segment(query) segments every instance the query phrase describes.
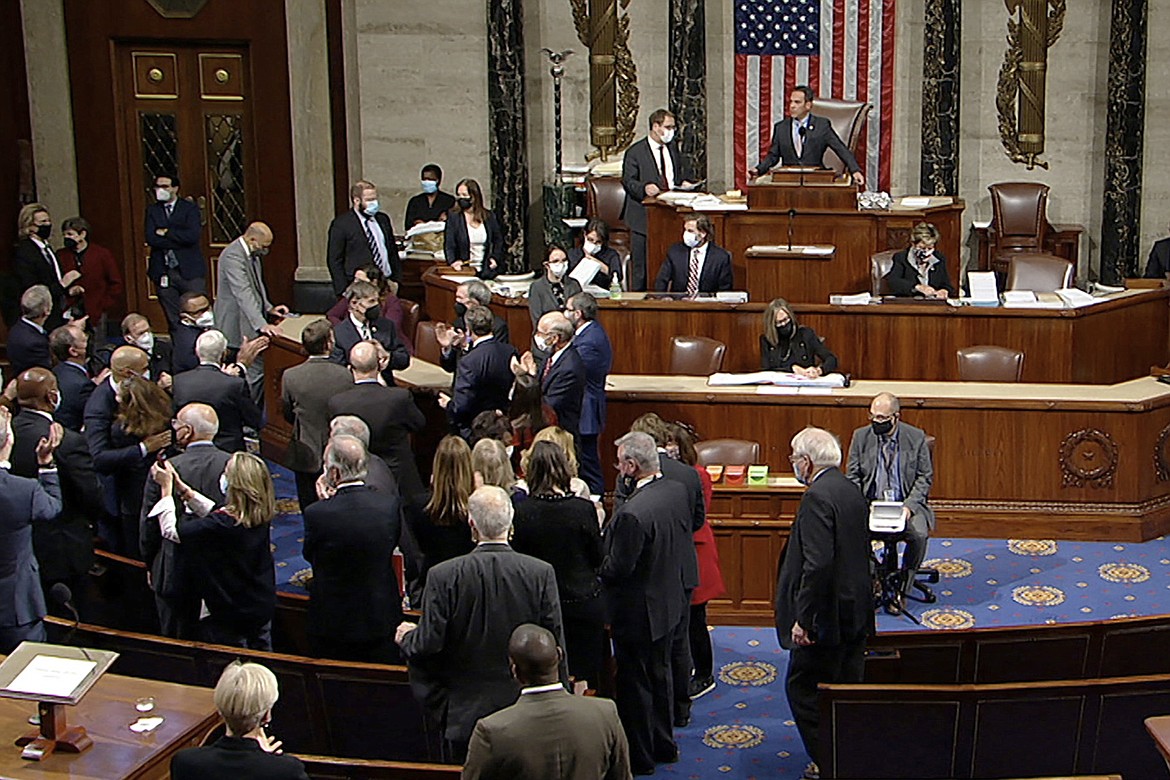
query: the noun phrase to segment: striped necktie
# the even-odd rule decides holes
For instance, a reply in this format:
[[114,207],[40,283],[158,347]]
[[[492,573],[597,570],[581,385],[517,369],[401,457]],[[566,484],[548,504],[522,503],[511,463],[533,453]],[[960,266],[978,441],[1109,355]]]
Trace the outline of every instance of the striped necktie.
[[383,254],[382,249],[374,235],[369,223],[372,218],[364,218],[363,225],[372,258],[382,272],[385,278],[390,279],[390,271],[387,261]]
[[689,265],[686,293],[688,297],[694,297],[698,294],[699,278],[699,248],[692,249]]

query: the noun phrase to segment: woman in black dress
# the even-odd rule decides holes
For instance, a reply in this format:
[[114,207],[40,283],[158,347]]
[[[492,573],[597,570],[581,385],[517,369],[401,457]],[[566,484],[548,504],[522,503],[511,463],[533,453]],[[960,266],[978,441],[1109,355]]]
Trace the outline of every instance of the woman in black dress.
[[561,447],[549,441],[537,441],[528,459],[527,481],[530,491],[529,498],[516,507],[512,545],[515,550],[544,560],[554,567],[560,599],[569,671],[576,681],[587,681],[591,688],[600,682],[605,647],[605,610],[601,586],[597,574],[602,562],[602,546],[597,514],[591,501],[571,495],[569,486],[571,475],[568,459]]
[[932,223],[921,222],[913,228],[910,247],[894,255],[891,269],[884,278],[894,296],[944,299],[954,296],[956,291],[949,277],[945,257],[935,249],[940,233]]
[[761,367],[765,370],[784,371],[812,378],[838,371],[838,362],[836,356],[826,348],[823,342],[811,328],[800,325],[790,305],[785,299],[776,298],[768,305],[763,318],[763,333],[760,337]]
[[474,548],[467,516],[468,500],[474,488],[471,451],[466,442],[458,436],[448,435],[441,440],[434,455],[430,492],[408,497],[404,502],[404,518],[415,538],[423,559],[418,562],[419,588],[423,587],[428,570],[439,563],[470,552]]

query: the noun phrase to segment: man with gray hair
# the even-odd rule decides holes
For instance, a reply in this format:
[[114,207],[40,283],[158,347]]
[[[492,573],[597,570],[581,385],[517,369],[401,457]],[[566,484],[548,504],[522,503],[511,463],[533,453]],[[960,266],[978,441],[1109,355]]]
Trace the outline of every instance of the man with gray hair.
[[[369,452],[370,431],[368,425],[359,417],[352,415],[339,415],[330,420],[329,437],[348,436],[356,438],[366,447],[368,457],[367,474],[364,483],[379,493],[397,497],[401,495],[397,480],[390,468],[380,456]],[[404,534],[409,532],[404,525]]]
[[[444,726],[446,760],[463,764],[476,721],[516,702],[520,690],[510,671],[507,652],[510,636],[516,627],[527,622],[544,627],[553,633],[557,646],[564,647],[561,611],[554,570],[548,563],[513,551],[508,543],[514,510],[509,495],[497,486],[483,486],[471,494],[468,507],[469,523],[477,546],[471,553],[440,563],[428,571],[424,592],[421,622],[400,624],[396,638],[411,667],[411,677],[434,717]],[[561,681],[567,680],[567,671],[561,662]]]
[[617,668],[616,682],[618,711],[629,742],[630,766],[634,774],[652,774],[656,764],[676,761],[679,753],[673,737],[674,697],[671,669],[671,644],[689,610],[686,556],[694,567],[694,549],[689,525],[690,505],[686,488],[678,481],[662,478],[656,441],[647,433],[631,432],[616,441],[619,476],[634,480],[634,489],[617,510],[606,534],[604,560],[599,574],[607,592]]
[[548,356],[538,362],[533,352],[526,352],[514,368],[517,374],[526,373],[536,377],[541,384],[543,401],[556,413],[559,426],[574,435],[575,442],[579,440],[582,404],[586,386],[586,369],[581,357],[572,343],[574,327],[562,312],[545,313],[538,321],[533,340],[535,348],[544,352]]
[[190,403],[205,403],[215,410],[219,423],[219,431],[215,439],[215,445],[229,453],[245,451],[245,427],[258,431],[262,421],[261,411],[250,395],[245,379],[230,375],[223,370],[221,364],[227,348],[227,339],[219,330],[208,330],[196,339],[196,354],[201,363],[195,368],[177,375],[173,379],[174,406],[177,410]]
[[20,299],[21,317],[9,330],[7,341],[7,354],[10,362],[13,378],[29,368],[40,367],[51,371],[52,365],[49,338],[45,325],[52,311],[52,298],[48,288],[44,285],[35,285],[24,291]]
[[440,363],[445,370],[455,373],[458,361],[469,347],[474,337],[470,325],[466,320],[466,315],[471,308],[482,307],[488,310],[491,315],[491,334],[498,343],[509,344],[510,333],[506,321],[490,309],[492,293],[486,283],[477,278],[458,285],[455,292],[455,318],[450,327],[441,322],[436,324],[436,337],[441,348]]
[[804,778],[819,778],[819,723],[818,684],[862,682],[865,640],[873,629],[873,593],[869,562],[870,550],[867,527],[868,503],[858,487],[840,472],[841,448],[835,436],[827,431],[809,426],[792,438],[790,459],[796,478],[806,486],[780,566],[775,601],[775,623],[780,646],[790,651],[785,688],[793,716],[811,762],[804,772]]
[[353,436],[332,435],[323,455],[323,474],[319,481],[320,500],[305,508],[303,555],[313,568],[306,628],[314,655],[325,658],[376,663],[397,663],[401,660],[392,636],[402,617],[398,584],[391,560],[401,532],[401,515],[398,497],[380,494],[365,484],[369,457],[364,443]]

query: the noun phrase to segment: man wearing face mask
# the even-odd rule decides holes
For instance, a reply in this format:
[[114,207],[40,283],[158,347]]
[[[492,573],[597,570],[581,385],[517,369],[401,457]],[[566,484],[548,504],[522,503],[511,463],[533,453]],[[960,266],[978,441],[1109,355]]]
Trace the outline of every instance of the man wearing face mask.
[[528,294],[528,305],[533,325],[537,324],[541,316],[551,311],[563,311],[568,299],[583,290],[577,280],[567,276],[568,266],[567,255],[561,247],[552,244],[546,251],[546,258],[543,264],[545,274],[531,284]]
[[473,340],[471,345],[458,361],[454,379],[452,395],[440,394],[439,403],[447,412],[453,428],[464,438],[470,440],[473,422],[480,413],[491,410],[505,412],[509,407],[513,379],[510,364],[518,355],[516,350],[510,343],[498,341],[491,332],[492,314],[486,307],[477,306],[467,312],[465,319]]
[[393,386],[394,382],[392,371],[409,367],[410,356],[405,346],[399,338],[393,322],[383,316],[377,288],[370,283],[358,281],[349,285],[343,294],[349,302],[348,316],[333,327],[335,345],[331,357],[334,362],[345,365],[352,348],[361,341],[372,340],[382,345],[390,357],[382,375],[386,383]]
[[22,207],[18,216],[18,230],[19,238],[14,249],[12,267],[17,286],[16,292],[22,293],[35,285],[43,285],[48,289],[52,301],[46,325],[46,330],[51,330],[64,323],[65,299],[67,295],[80,295],[83,291],[78,282],[80,275],[75,269],[63,267],[48,242],[52,232],[52,222],[47,207],[37,202]]
[[145,378],[154,380],[164,389],[170,390],[172,379],[172,344],[164,339],[156,339],[150,328],[149,319],[138,313],[132,312],[123,318],[121,325],[122,339],[115,339],[97,352],[96,359],[105,366],[109,364],[110,356],[116,349],[127,345],[139,348],[150,357]]
[[683,241],[671,246],[656,278],[655,291],[683,293],[690,297],[733,289],[732,255],[712,242],[713,224],[706,215],[690,216],[684,222]]
[[406,208],[404,225],[409,229],[417,224],[434,221],[445,221],[450,210],[454,207],[456,202],[454,196],[441,190],[442,170],[437,164],[432,163],[424,166],[421,171],[421,192],[410,199]]
[[106,324],[107,313],[114,309],[122,293],[123,283],[118,265],[111,251],[90,240],[91,227],[87,220],[79,216],[66,219],[62,224],[64,248],[58,251],[58,258],[63,269],[76,269],[80,274],[78,285],[82,291],[82,308],[100,343],[104,342],[108,335]]
[[903,513],[907,535],[901,568],[907,573],[903,595],[911,593],[917,571],[926,555],[929,536],[935,525],[935,515],[928,502],[933,476],[932,460],[925,433],[920,429],[900,421],[900,399],[889,393],[879,393],[872,401],[869,410],[870,424],[855,430],[850,446],[847,475],[862,491],[869,501],[903,501]]
[[[262,258],[267,255],[274,238],[270,228],[263,222],[254,222],[220,254],[217,267],[217,295],[214,306],[214,319],[219,329],[227,337],[229,348],[237,350],[250,339],[262,335],[272,338],[280,334],[279,327],[269,323],[269,318],[279,321],[291,313],[286,305],[273,306],[268,297],[262,271]],[[245,377],[253,400],[258,404],[263,403],[263,357],[258,357],[247,367]]]
[[170,331],[178,325],[178,302],[181,295],[189,291],[206,291],[207,265],[201,249],[202,225],[200,210],[196,204],[179,196],[180,181],[176,174],[161,174],[155,177],[154,202],[148,206],[145,219],[145,240],[151,248],[147,274],[153,282]]
[[534,339],[534,349],[546,353],[548,357],[538,361],[533,352],[526,352],[522,358],[513,362],[513,372],[518,375],[525,373],[536,377],[541,384],[543,401],[556,413],[559,426],[573,435],[578,451],[580,447],[579,437],[582,407],[586,384],[586,368],[572,341],[575,328],[561,311],[544,314],[537,323]]
[[835,436],[827,431],[809,426],[792,438],[790,461],[797,480],[808,486],[800,504],[780,565],[775,600],[775,624],[780,645],[790,651],[786,687],[788,700],[799,732],[812,763],[806,769],[803,778],[820,777],[818,683],[858,683],[862,681],[865,641],[873,629],[873,596],[869,562],[868,505],[859,488],[840,472],[841,448]]
[[108,368],[96,377],[91,377],[87,363],[88,336],[83,329],[75,325],[64,325],[50,333],[50,348],[57,364],[52,368],[61,394],[61,403],[53,417],[66,428],[78,432],[82,430],[85,405],[96,386],[108,377]]
[[351,208],[331,221],[328,233],[327,263],[335,295],[341,296],[354,277],[355,272],[364,265],[374,262],[386,278],[398,281],[402,280],[401,265],[392,223],[388,215],[381,210],[376,184],[361,179],[351,187]]
[[649,135],[630,146],[623,158],[622,184],[626,194],[621,217],[631,230],[631,251],[628,279],[630,291],[645,291],[647,284],[646,244],[647,238],[647,215],[642,200],[673,189],[691,190],[695,186],[690,180],[689,165],[682,157],[675,142],[677,124],[675,116],[665,109],[658,109],[649,116]]
[[201,292],[183,293],[180,299],[179,325],[172,333],[172,370],[176,374],[189,370],[198,365],[198,359],[195,353],[195,343],[198,337],[216,326],[215,316],[209,296]]

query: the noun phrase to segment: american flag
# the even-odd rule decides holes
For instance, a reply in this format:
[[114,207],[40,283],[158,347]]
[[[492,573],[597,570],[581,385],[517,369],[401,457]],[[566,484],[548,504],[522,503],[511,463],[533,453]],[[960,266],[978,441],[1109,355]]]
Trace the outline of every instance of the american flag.
[[797,85],[807,84],[816,96],[868,102],[874,104],[856,155],[870,190],[889,191],[893,124],[895,0],[734,0],[735,67],[734,142],[736,185],[741,188],[746,182],[746,172],[768,153],[774,123],[785,117],[789,92]]

